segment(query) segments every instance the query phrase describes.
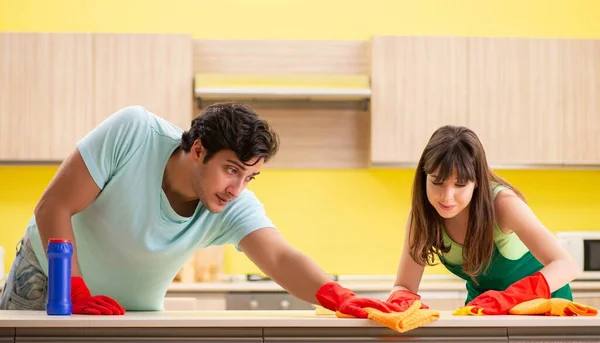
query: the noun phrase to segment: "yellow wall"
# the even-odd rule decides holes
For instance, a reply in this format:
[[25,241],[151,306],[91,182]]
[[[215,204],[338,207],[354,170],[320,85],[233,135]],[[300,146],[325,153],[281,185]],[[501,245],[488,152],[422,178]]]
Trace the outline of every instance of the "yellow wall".
[[108,32],[188,32],[199,38],[368,39],[371,34],[424,35],[494,35],[556,37],[598,37],[600,33],[600,22],[596,19],[600,9],[600,2],[596,0],[371,0],[174,0],[166,1],[140,0],[0,0],[0,30],[27,31]]
[[[493,0],[416,1],[408,0],[335,1],[319,0],[229,0],[212,1],[190,0],[155,1],[127,0],[0,0],[0,31],[73,32],[187,32],[198,38],[359,39],[368,39],[371,34],[559,37],[600,38],[600,22],[595,15],[600,12],[600,0],[563,0]],[[272,218],[290,242],[316,260],[330,273],[355,274],[391,274],[395,272],[403,234],[403,225],[408,208],[413,171],[402,169],[383,170],[321,171],[294,171],[266,170],[251,187],[262,200]],[[499,173],[524,191],[537,216],[552,230],[600,230],[596,213],[600,208],[600,171],[502,171]],[[5,166],[0,168],[0,217],[3,221],[0,233],[0,243],[7,251],[5,267],[9,267],[14,255],[14,245],[22,233],[38,198],[53,175],[57,167],[23,166]],[[228,249],[225,272],[235,273],[256,272],[256,268],[241,254]],[[443,271],[437,267],[427,273]]]
[[[267,169],[254,181],[251,188],[262,200],[275,224],[290,242],[316,260],[330,273],[353,274],[392,274],[395,270],[403,236],[403,226],[409,207],[413,171],[404,169],[333,171],[288,171]],[[521,189],[538,217],[553,231],[570,230],[600,230],[600,222],[596,214],[600,208],[600,171],[499,171],[501,175]],[[41,166],[17,167],[0,167],[0,215],[3,220],[0,243],[7,251],[6,269],[14,256],[14,245],[23,232],[37,200],[56,171],[56,167]],[[241,254],[229,248],[226,258],[226,272],[234,273],[257,272],[256,268]],[[444,272],[439,266],[428,269],[427,273]],[[6,182],[12,178],[17,182]]]

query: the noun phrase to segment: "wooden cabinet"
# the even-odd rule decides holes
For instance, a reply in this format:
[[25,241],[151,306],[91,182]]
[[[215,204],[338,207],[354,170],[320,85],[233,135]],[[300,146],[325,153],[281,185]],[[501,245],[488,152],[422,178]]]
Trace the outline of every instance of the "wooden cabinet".
[[372,41],[372,164],[414,165],[432,133],[437,127],[448,124],[458,124],[473,128],[485,147],[489,163],[495,167],[575,165],[580,164],[600,165],[600,41],[586,40],[507,38],[401,37],[374,37]]
[[573,165],[600,165],[600,40],[566,40],[561,43],[564,61],[560,64],[565,77],[561,95],[561,105],[565,112],[563,129],[564,135],[564,157],[565,163]]
[[[194,40],[185,34],[0,33],[0,161],[60,161],[73,149],[77,141],[109,115],[125,106],[140,105],[187,130],[194,115],[194,75],[281,77],[296,88],[302,79],[315,82],[333,94],[348,87],[370,92],[370,111],[365,111],[364,102],[333,99],[325,101],[308,101],[304,98],[261,101],[252,97],[241,97],[272,123],[281,136],[281,151],[268,166],[278,168],[363,168],[369,165],[414,166],[432,133],[443,124],[464,125],[473,129],[483,142],[490,164],[495,167],[514,166],[600,165],[600,40],[511,38],[374,36],[369,42],[237,40]],[[238,100],[228,92],[223,100]],[[202,99],[201,107],[207,106],[212,100]],[[255,85],[245,91],[257,90],[260,85]]]
[[123,107],[134,105],[142,105],[152,112],[170,121],[184,129],[189,128],[192,118],[193,80],[192,63],[192,41],[190,36],[179,34],[99,34],[94,36],[94,113],[97,118],[110,114]]
[[0,33],[0,159],[13,161],[36,160],[59,160],[74,148],[75,139],[83,135],[94,123],[91,116],[93,105],[93,36],[89,34],[64,34]]
[[565,119],[565,109],[561,104],[560,93],[563,74],[569,70],[561,65],[561,54],[566,53],[558,40],[540,40],[501,38],[471,38],[468,45],[469,52],[468,56],[469,64],[468,72],[469,96],[468,109],[470,116],[469,126],[476,132],[483,144],[490,164],[499,165],[540,164],[561,164],[564,160],[563,148],[564,138],[562,131]]
[[95,325],[92,317],[88,327],[72,326],[68,324],[43,327],[24,327],[10,328],[15,331],[15,342],[22,343],[57,342],[86,343],[142,342],[165,343],[204,342],[235,343],[242,342],[246,343],[255,342],[263,342],[261,327],[196,327],[177,324],[171,327],[166,327],[160,324],[153,326],[144,323],[143,319],[127,328],[113,323],[107,324]]
[[371,109],[371,160],[373,164],[383,165],[388,164],[411,164],[416,163],[429,138],[437,127],[447,124],[468,125],[467,99],[467,42],[466,38],[376,37],[371,38],[371,80],[372,84]]
[[109,115],[128,105],[141,105],[184,128],[190,125],[192,114],[192,40],[188,35],[150,34],[84,34],[20,33],[1,33],[0,41],[0,161],[59,161],[65,158],[74,148],[77,141]]

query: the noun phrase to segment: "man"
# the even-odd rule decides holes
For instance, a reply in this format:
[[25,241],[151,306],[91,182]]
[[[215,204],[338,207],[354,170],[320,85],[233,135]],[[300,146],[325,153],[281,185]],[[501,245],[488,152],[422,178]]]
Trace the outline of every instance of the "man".
[[72,263],[72,291],[73,313],[95,315],[121,315],[127,310],[140,311],[162,310],[167,289],[180,268],[196,249],[213,245],[233,244],[262,270],[291,294],[306,301],[321,305],[331,310],[366,318],[364,307],[374,307],[384,311],[399,310],[399,306],[374,299],[358,298],[349,290],[330,280],[323,271],[307,257],[287,244],[266,215],[262,204],[246,186],[259,174],[263,165],[277,153],[279,143],[277,133],[248,106],[231,103],[211,105],[192,121],[191,128],[186,132],[139,106],[125,107],[109,117],[79,141],[76,148],[62,164],[37,205],[9,274],[0,302],[0,309],[29,310],[44,310],[47,298],[47,243],[50,238],[70,239],[74,247]]

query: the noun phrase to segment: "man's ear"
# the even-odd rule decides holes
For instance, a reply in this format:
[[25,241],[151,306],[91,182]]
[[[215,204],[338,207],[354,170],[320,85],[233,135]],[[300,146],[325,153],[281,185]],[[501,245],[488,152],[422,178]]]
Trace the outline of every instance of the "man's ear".
[[205,150],[200,140],[201,139],[196,139],[193,144],[191,148],[191,153],[195,159],[199,159],[203,158],[203,157]]

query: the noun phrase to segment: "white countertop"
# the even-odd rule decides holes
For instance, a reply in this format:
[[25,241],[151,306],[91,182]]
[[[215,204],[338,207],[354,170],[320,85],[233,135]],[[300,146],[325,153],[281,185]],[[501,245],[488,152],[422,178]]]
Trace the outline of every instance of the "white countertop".
[[[148,312],[129,312],[122,316],[91,316],[83,315],[61,316],[48,316],[44,311],[0,311],[0,327],[104,327],[108,328],[129,327],[262,327],[324,327],[333,328],[356,327],[383,327],[374,321],[363,319],[341,319],[331,315],[316,315],[314,311],[188,311]],[[600,327],[600,317],[561,317],[539,316],[453,316],[451,311],[440,311],[440,319],[426,326],[433,327],[532,327],[589,326]]]

